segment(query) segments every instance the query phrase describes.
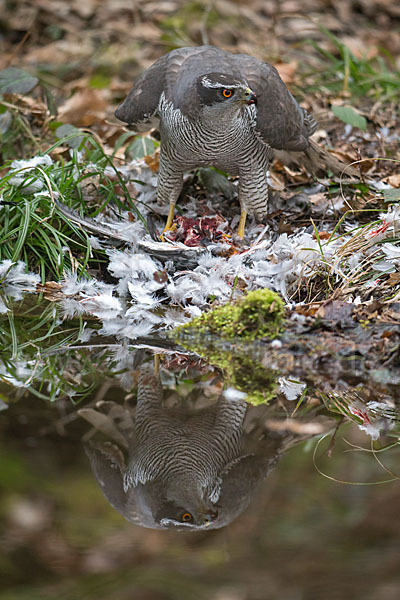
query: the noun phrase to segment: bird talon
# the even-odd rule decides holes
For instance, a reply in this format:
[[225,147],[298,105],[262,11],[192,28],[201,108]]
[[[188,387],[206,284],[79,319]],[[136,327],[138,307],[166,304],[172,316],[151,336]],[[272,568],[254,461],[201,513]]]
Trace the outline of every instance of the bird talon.
[[174,213],[174,209],[175,205],[174,204],[170,204],[169,208],[169,212],[167,220],[167,222],[162,233],[160,237],[161,241],[164,242],[166,241],[164,235],[166,232],[171,231],[176,231],[177,227],[177,225],[173,223]]
[[170,231],[174,233],[177,229],[177,225],[178,224],[174,223],[172,225],[167,227],[167,224],[165,227],[163,231],[160,236],[160,240],[164,242],[167,241],[169,241],[165,238],[164,234]]
[[242,211],[241,213],[240,220],[238,228],[237,234],[240,239],[243,239],[244,237],[245,229],[245,225],[247,216],[247,212],[246,211]]

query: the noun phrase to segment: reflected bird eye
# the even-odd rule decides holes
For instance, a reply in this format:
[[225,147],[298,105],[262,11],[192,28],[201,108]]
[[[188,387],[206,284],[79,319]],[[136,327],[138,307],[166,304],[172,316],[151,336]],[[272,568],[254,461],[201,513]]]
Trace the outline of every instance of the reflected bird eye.
[[188,522],[192,521],[192,515],[189,513],[187,512],[182,515],[181,520],[184,522]]

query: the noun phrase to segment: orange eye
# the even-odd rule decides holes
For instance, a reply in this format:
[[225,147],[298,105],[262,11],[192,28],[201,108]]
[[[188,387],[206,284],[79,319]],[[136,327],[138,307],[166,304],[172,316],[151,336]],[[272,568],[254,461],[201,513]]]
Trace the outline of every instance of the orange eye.
[[226,98],[230,98],[231,97],[233,93],[231,89],[223,89],[222,91],[222,95]]
[[188,522],[192,521],[192,515],[189,513],[184,513],[181,518],[182,521],[184,522]]

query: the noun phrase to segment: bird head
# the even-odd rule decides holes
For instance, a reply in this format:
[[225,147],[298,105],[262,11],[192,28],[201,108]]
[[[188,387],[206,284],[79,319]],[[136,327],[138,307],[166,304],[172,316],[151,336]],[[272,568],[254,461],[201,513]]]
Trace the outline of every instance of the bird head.
[[162,517],[159,522],[162,527],[169,528],[174,528],[180,530],[206,528],[212,525],[218,518],[218,508],[200,510],[196,508],[194,509],[188,509],[171,505],[170,513]]
[[247,82],[222,73],[208,73],[197,78],[197,90],[201,103],[206,106],[225,107],[237,107],[241,105],[250,104],[256,104],[257,99],[254,91],[248,86]]
[[141,515],[142,521],[146,521],[149,526],[152,521],[155,527],[168,528],[183,530],[206,528],[212,525],[218,519],[218,506],[213,503],[201,493],[197,493],[195,482],[180,487],[180,493],[176,492],[179,485],[170,487],[169,482],[157,480],[137,487],[135,492],[136,496],[136,512]]

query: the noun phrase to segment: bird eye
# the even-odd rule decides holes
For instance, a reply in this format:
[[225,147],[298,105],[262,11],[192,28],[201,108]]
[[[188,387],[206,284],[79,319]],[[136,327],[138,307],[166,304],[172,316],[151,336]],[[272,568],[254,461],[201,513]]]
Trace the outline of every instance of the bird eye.
[[191,522],[193,518],[191,514],[187,512],[183,514],[182,514],[181,518],[182,522]]
[[221,92],[224,97],[225,98],[229,98],[233,95],[233,91],[230,89],[223,89],[222,92]]

